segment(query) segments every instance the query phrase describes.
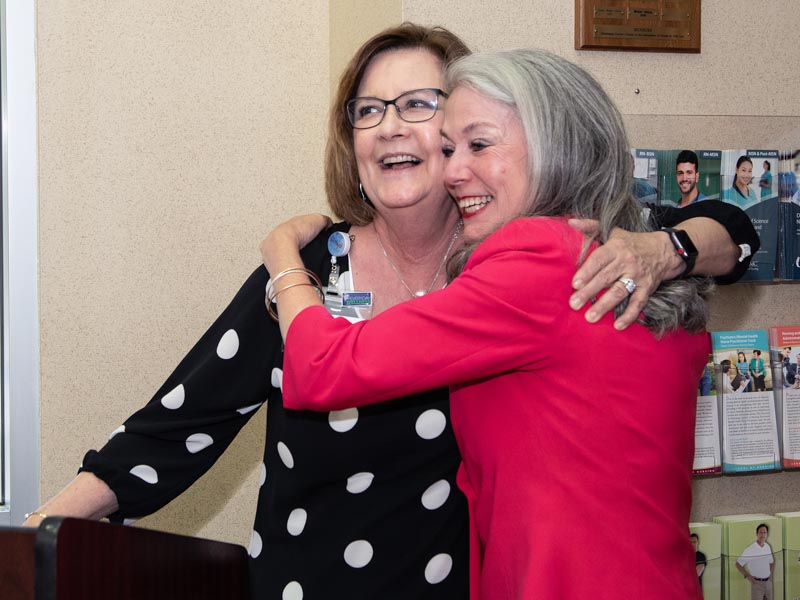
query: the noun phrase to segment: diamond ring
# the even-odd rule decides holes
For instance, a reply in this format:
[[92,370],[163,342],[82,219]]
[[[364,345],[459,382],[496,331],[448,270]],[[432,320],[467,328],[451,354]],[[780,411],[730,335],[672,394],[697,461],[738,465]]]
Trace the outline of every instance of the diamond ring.
[[625,289],[629,295],[633,294],[637,287],[637,284],[630,278],[623,277],[616,280],[621,283],[622,283]]

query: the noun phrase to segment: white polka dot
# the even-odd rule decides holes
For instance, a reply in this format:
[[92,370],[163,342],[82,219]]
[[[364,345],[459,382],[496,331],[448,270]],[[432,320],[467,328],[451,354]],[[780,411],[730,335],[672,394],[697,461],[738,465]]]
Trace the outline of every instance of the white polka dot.
[[271,386],[277,389],[282,389],[282,382],[283,374],[282,369],[278,368],[273,368],[271,374]]
[[236,355],[239,348],[239,339],[235,330],[230,329],[223,335],[218,344],[216,352],[219,357],[225,360],[229,359]]
[[287,530],[291,536],[299,536],[303,531],[307,521],[307,512],[301,508],[297,508],[291,512],[287,521]]
[[242,415],[244,415],[257,409],[262,405],[262,403],[258,403],[256,404],[244,407],[237,409],[237,412]]
[[137,465],[130,470],[130,473],[135,476],[138,477],[148,483],[153,484],[158,483],[158,476],[156,470],[152,467],[148,465]]
[[415,425],[416,432],[422,438],[428,440],[436,438],[444,431],[446,424],[446,418],[443,412],[437,409],[429,409],[422,413],[418,418]]
[[448,481],[442,479],[431,485],[423,494],[421,500],[424,507],[429,510],[434,510],[439,508],[445,503],[449,496],[451,487]]
[[282,593],[282,600],[303,600],[303,590],[300,584],[296,581],[292,581],[285,586]]
[[428,583],[435,584],[442,582],[449,575],[453,564],[452,557],[448,554],[436,554],[427,564],[425,568],[425,578]]
[[352,429],[356,424],[358,420],[358,408],[349,408],[343,410],[331,411],[328,418],[330,426],[335,432],[346,432]]
[[288,447],[282,442],[278,442],[277,447],[278,453],[281,460],[286,467],[290,469],[294,468],[294,459],[292,454]]
[[352,494],[358,494],[367,490],[370,486],[374,478],[374,474],[367,472],[360,472],[348,477],[346,489]]
[[253,558],[257,558],[260,554],[262,550],[262,540],[260,535],[254,530],[252,531],[248,550],[248,554]]
[[130,526],[136,523],[137,519],[133,518],[128,518],[123,520],[123,525],[128,526]]
[[173,410],[180,408],[184,402],[185,398],[185,389],[183,384],[179,384],[164,396],[161,398],[161,403],[165,408]]
[[189,436],[185,442],[188,452],[195,454],[213,444],[213,438],[207,434],[201,433],[197,433]]
[[369,564],[373,556],[373,549],[370,543],[365,540],[357,540],[348,544],[344,552],[344,559],[347,564],[354,568],[361,568]]
[[260,467],[259,486],[259,487],[263,486],[266,480],[267,473],[265,464],[262,462]]
[[113,431],[112,432],[109,437],[109,440],[113,438],[115,436],[120,433],[124,433],[126,430],[124,424]]

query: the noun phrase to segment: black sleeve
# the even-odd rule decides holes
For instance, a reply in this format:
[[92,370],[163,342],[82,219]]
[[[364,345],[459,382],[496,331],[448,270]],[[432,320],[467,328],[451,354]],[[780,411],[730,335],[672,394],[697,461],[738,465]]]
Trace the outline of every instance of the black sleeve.
[[267,314],[264,301],[268,273],[262,265],[253,272],[228,306],[184,358],[147,405],[128,418],[99,452],[91,450],[85,456],[81,470],[92,472],[107,484],[117,496],[119,508],[111,520],[144,516],[159,509],[186,489],[214,464],[236,435],[271,393],[271,367],[281,349],[281,337],[276,325]]
[[[91,472],[106,483],[117,496],[119,510],[110,518],[115,521],[144,516],[156,511],[183,492],[213,465],[260,406],[271,397],[279,398],[280,379],[272,373],[282,365],[282,340],[278,326],[268,315],[265,305],[265,289],[269,276],[263,264],[253,272],[227,307],[184,358],[148,403],[126,420],[123,426],[118,428],[100,451],[90,450],[85,456],[80,470]],[[324,253],[328,232],[324,232],[301,252],[305,265],[326,279],[330,270],[329,255]],[[346,231],[346,224],[336,224],[334,229]]]
[[738,281],[747,270],[752,257],[760,247],[760,239],[747,214],[737,206],[716,200],[705,200],[688,205],[683,208],[660,206],[649,204],[651,224],[656,228],[667,227],[672,227],[688,219],[698,217],[706,217],[715,220],[724,227],[735,244],[740,246],[745,244],[750,246],[750,255],[737,263],[732,271],[725,275],[715,277],[715,281],[719,284],[729,284]]

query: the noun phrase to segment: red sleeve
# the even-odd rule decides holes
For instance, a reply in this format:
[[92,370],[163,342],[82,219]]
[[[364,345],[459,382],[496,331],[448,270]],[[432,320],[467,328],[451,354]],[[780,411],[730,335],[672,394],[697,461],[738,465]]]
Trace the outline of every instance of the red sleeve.
[[393,307],[373,319],[355,323],[331,317],[323,307],[310,307],[297,315],[288,332],[284,359],[283,402],[288,409],[332,410],[369,404],[439,387],[476,380],[515,369],[537,368],[537,362],[544,360],[560,320],[569,309],[567,302],[581,241],[580,235],[558,220],[539,218],[517,219],[485,240],[474,252],[462,274],[445,289]]

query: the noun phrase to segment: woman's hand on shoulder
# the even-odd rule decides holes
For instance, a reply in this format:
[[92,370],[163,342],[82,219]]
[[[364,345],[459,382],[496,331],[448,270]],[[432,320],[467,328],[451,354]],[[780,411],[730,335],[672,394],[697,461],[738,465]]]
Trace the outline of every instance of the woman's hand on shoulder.
[[[625,310],[614,323],[616,329],[623,330],[636,321],[651,295],[663,281],[677,276],[681,269],[680,259],[676,262],[673,248],[667,236],[660,232],[634,233],[615,228],[607,242],[593,251],[576,272],[573,282],[574,292],[570,299],[570,306],[575,310],[579,310],[604,289],[609,290],[593,304],[585,313],[586,320],[591,323],[596,322],[629,296],[624,284],[618,280],[624,278],[632,280],[636,285]],[[590,219],[569,219],[569,225],[593,239],[598,235],[598,221]]]
[[265,266],[270,270],[270,260],[283,251],[288,250],[298,251],[310,243],[322,231],[331,225],[332,221],[328,216],[320,214],[310,214],[294,217],[276,226],[262,241],[259,246]]

